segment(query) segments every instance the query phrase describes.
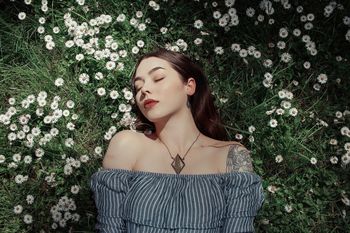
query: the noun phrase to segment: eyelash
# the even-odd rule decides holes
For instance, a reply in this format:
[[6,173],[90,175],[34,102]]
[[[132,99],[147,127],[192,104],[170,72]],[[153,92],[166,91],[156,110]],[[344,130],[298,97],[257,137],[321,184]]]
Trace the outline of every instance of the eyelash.
[[[156,82],[161,80],[165,78],[161,78],[154,81],[156,81]],[[142,88],[140,88],[136,90],[136,92],[140,92],[138,91]]]

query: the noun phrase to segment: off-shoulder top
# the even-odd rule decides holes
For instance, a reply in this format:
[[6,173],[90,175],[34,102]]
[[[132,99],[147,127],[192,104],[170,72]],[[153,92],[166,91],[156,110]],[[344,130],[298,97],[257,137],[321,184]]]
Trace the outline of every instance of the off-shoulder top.
[[262,178],[254,172],[242,171],[232,171],[224,173],[206,174],[172,174],[122,169],[103,169],[96,172],[91,176],[90,187],[94,195],[94,200],[98,211],[96,228],[97,232],[120,233],[163,233],[167,232],[186,233],[217,233],[254,232],[254,220],[265,199],[262,184]]

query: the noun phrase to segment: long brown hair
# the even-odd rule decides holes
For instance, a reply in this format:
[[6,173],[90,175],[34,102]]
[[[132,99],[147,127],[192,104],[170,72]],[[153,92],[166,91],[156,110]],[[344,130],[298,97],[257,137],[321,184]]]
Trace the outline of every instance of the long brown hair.
[[[196,92],[191,96],[189,96],[189,100],[191,107],[191,112],[197,127],[201,133],[211,138],[218,140],[227,140],[227,133],[221,122],[221,119],[217,109],[214,104],[215,97],[211,93],[206,76],[201,68],[191,60],[189,56],[160,47],[156,47],[156,49],[151,52],[145,54],[140,57],[137,62],[134,69],[131,80],[132,91],[134,98],[136,95],[136,91],[133,82],[137,68],[142,60],[151,57],[157,57],[165,60],[169,62],[172,68],[178,72],[184,83],[191,77],[195,78],[196,83]],[[136,120],[134,124],[134,129],[137,131],[143,131],[147,129],[155,131],[154,123],[149,121],[142,113],[138,107],[135,100],[132,106],[133,111],[135,111],[137,116]]]

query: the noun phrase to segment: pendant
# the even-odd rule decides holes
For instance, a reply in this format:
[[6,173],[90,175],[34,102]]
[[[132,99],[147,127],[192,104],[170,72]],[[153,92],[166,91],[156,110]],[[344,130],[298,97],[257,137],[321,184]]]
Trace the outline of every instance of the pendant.
[[177,174],[179,174],[185,165],[185,164],[182,158],[177,154],[174,160],[171,165],[172,165],[172,166]]

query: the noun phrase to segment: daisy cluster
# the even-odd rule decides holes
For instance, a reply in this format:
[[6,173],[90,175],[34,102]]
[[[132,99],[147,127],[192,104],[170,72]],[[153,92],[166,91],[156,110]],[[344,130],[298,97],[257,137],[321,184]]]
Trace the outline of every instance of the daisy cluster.
[[[235,0],[225,0],[224,4],[225,6],[225,10],[224,8],[223,12],[219,10],[215,10],[212,14],[213,18],[217,23],[218,26],[224,28],[225,31],[230,31],[231,27],[236,26],[239,24],[239,18],[237,14],[237,10],[232,6],[235,4]],[[219,4],[216,1],[212,2],[212,7],[215,9],[218,5]],[[206,8],[208,4],[204,3],[204,8]]]
[[[74,222],[78,222],[81,216],[77,213],[73,213],[71,212],[77,210],[77,207],[73,198],[70,198],[66,196],[63,196],[59,199],[57,204],[52,206],[50,209],[51,216],[54,222],[51,225],[51,229],[56,229],[59,227],[64,228],[67,226],[67,222],[70,221]],[[79,192],[79,188],[78,187],[74,187],[75,193]]]
[[[202,14],[175,16],[178,21],[188,18],[180,29],[173,27],[171,20],[159,23],[155,21],[156,16],[164,14],[171,17],[176,6],[167,7],[166,4],[175,4],[176,1],[147,1],[142,8],[130,2],[130,8],[117,10],[113,14],[90,9],[98,9],[108,3],[79,0],[67,2],[60,20],[52,21],[50,5],[47,0],[36,1],[24,0],[25,5],[32,5],[38,10],[33,24],[43,43],[43,48],[50,53],[63,52],[67,65],[64,69],[75,68],[73,77],[82,88],[91,87],[99,102],[106,103],[105,109],[112,109],[98,114],[106,113],[117,125],[109,125],[105,131],[102,139],[109,141],[120,128],[131,128],[136,120],[131,111],[135,100],[126,80],[135,61],[133,57],[145,51],[153,41],[153,37],[158,34],[162,37],[157,43],[172,51],[180,52],[184,51],[195,52],[197,60],[203,57],[215,57],[219,60],[228,57],[234,64],[241,64],[245,67],[253,67],[259,64],[259,86],[273,95],[264,112],[268,118],[263,125],[270,129],[276,129],[290,119],[305,122],[307,118],[314,120],[319,127],[328,127],[329,123],[321,117],[316,117],[314,112],[303,111],[296,92],[304,80],[294,77],[290,80],[283,80],[282,70],[295,69],[309,77],[311,83],[310,90],[317,93],[328,88],[330,82],[341,83],[342,77],[333,77],[328,70],[317,69],[317,59],[322,60],[322,46],[315,33],[322,22],[328,20],[337,13],[344,13],[344,6],[334,1],[327,2],[322,13],[312,12],[304,9],[303,2],[296,4],[288,0],[262,0],[242,9],[237,6],[239,2],[234,0],[216,1],[206,1],[194,0]],[[66,189],[66,195],[58,195],[59,200],[50,209],[52,223],[51,229],[64,228],[80,219],[74,197],[80,194],[81,185],[61,182],[78,173],[89,161],[96,159],[84,153],[78,156],[62,154],[51,161],[57,169],[43,168],[43,162],[52,160],[51,155],[44,147],[59,144],[67,151],[78,149],[79,144],[71,135],[77,132],[83,120],[75,100],[67,96],[62,97],[45,91],[41,91],[22,98],[12,96],[8,100],[9,107],[0,117],[0,122],[7,133],[7,141],[10,146],[23,145],[22,152],[0,154],[0,164],[17,173],[13,177],[14,183],[19,186],[29,185],[34,178],[24,172],[30,167],[35,167],[38,172],[37,177],[47,190]],[[343,140],[331,138],[328,145],[338,146],[342,149],[340,154],[331,154],[328,161],[334,165],[340,163],[343,168],[350,162],[350,144],[346,141],[350,135],[348,126],[342,126],[338,131]],[[35,220],[30,213],[34,200],[39,201],[35,194],[25,194],[21,203],[14,203],[14,213],[20,215],[26,224],[33,224]],[[274,28],[276,33],[269,36],[268,41],[258,38],[248,39],[238,31],[240,27],[256,31]],[[349,110],[336,110],[333,124],[343,124],[349,115]],[[343,16],[341,26],[346,28],[346,34],[341,36],[345,42],[350,42],[350,16]],[[69,78],[58,77],[52,80],[52,84],[60,91],[68,84]],[[254,142],[256,127],[251,124],[248,129],[250,142]],[[95,157],[101,158],[103,153],[102,146],[95,146],[93,153]],[[18,13],[18,20],[26,20],[33,17],[24,11]],[[294,15],[294,21],[290,23],[278,20],[288,14]],[[267,188],[270,193],[278,193],[282,188],[272,184]],[[273,158],[277,164],[282,164],[286,155],[278,154]],[[318,164],[320,158],[313,157],[305,159],[313,166]],[[334,59],[339,63],[345,63],[349,60],[345,57],[338,55]],[[284,210],[290,214],[294,209],[292,204],[284,204]],[[342,193],[342,202],[349,207],[348,194]],[[230,102],[226,96],[219,96],[218,100],[222,103]],[[243,134],[236,134],[235,139],[243,140]],[[25,153],[25,148],[32,152]]]
[[[231,46],[231,50],[234,52],[238,53],[245,63],[248,64],[248,62],[245,58],[249,55],[249,56],[253,56],[254,58],[259,59],[260,58],[262,53],[258,50],[257,50],[255,46],[251,45],[246,48],[241,48],[241,44],[237,43],[232,43]],[[267,67],[272,65],[272,61],[271,60],[267,61],[267,59],[262,62],[267,66]]]
[[[16,107],[16,98],[10,98],[9,103],[11,106],[6,113],[0,115],[0,123],[10,131],[7,136],[8,141],[10,145],[20,143],[26,147],[34,149],[34,153],[32,156],[29,152],[25,155],[21,152],[13,154],[12,160],[3,154],[0,155],[0,163],[3,164],[7,163],[7,167],[11,170],[21,169],[26,170],[34,165],[43,158],[45,158],[45,151],[42,147],[49,143],[53,143],[60,132],[65,130],[74,131],[75,127],[74,121],[78,120],[78,115],[73,112],[74,106],[74,102],[69,100],[62,104],[60,96],[54,96],[53,101],[48,100],[48,95],[44,90],[36,95],[30,95],[19,103],[21,105]],[[82,155],[80,159],[66,158],[64,166],[64,175],[74,175],[72,167],[79,168],[82,163],[86,163],[90,158],[86,155]],[[52,188],[57,186],[56,177],[56,173],[48,173],[42,181]],[[25,186],[27,182],[31,182],[31,178],[27,175],[23,174],[18,174],[13,178],[16,184]],[[33,221],[31,214],[23,214],[23,219],[25,223],[29,224]],[[67,147],[72,147],[75,141],[71,138],[67,138],[63,144]],[[21,215],[23,209],[22,205],[16,205],[14,212]],[[31,116],[29,109],[35,109],[34,114]],[[33,196],[27,197],[28,202],[32,202]],[[42,173],[47,173],[46,171],[42,170]],[[76,192],[74,188],[72,192]]]
[[[73,100],[69,100],[64,103],[61,102],[61,96],[54,96],[51,101],[47,99],[48,95],[46,91],[40,91],[36,97],[34,94],[28,96],[19,103],[21,106],[16,108],[16,98],[13,97],[8,100],[9,105],[11,105],[4,114],[0,114],[0,123],[7,127],[10,131],[7,136],[10,145],[15,142],[21,142],[25,147],[32,148],[36,146],[43,146],[55,138],[59,133],[59,129],[53,126],[60,123],[60,121],[65,121],[70,118],[71,120],[66,123],[66,129],[73,130],[75,126],[74,121],[78,119],[78,115],[71,111],[74,107],[75,104]],[[50,125],[53,127],[48,131],[42,131],[39,125],[43,124],[46,125]],[[38,125],[29,124],[31,119],[37,119],[42,117],[42,121],[37,122]],[[40,159],[43,156],[44,152],[37,150],[36,157]],[[35,107],[35,115],[32,115],[26,112]],[[71,146],[71,142],[66,141],[66,146]]]

